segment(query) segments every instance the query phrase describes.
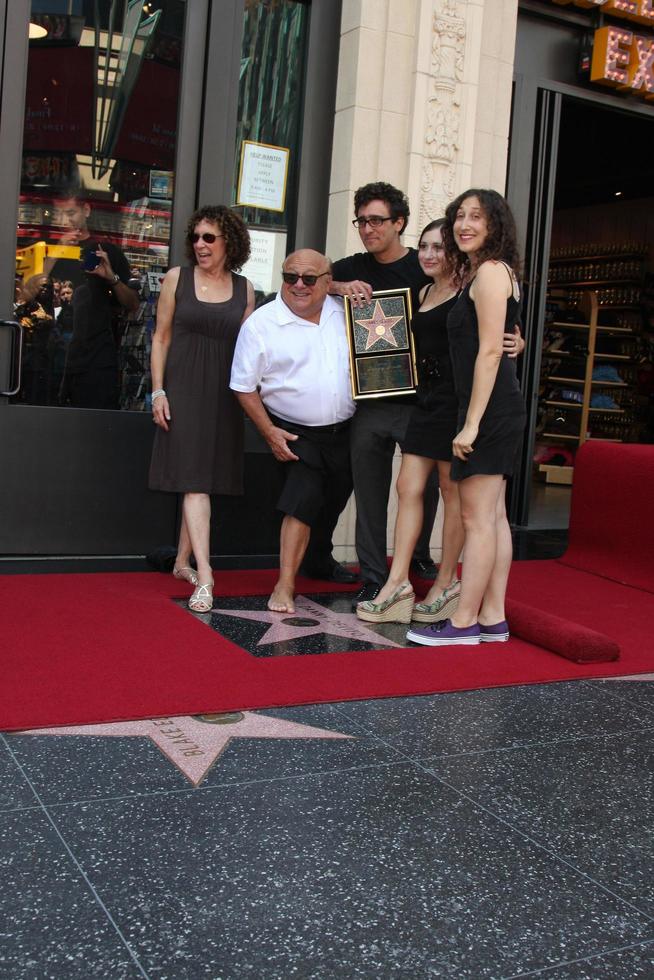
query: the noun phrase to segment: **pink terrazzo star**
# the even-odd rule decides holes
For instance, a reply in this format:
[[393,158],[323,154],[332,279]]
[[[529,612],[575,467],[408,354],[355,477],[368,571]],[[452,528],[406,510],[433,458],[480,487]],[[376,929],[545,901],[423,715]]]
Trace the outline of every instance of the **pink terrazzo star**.
[[355,318],[354,322],[361,327],[368,331],[365,350],[369,349],[380,340],[383,340],[392,346],[397,348],[398,344],[392,332],[392,328],[404,318],[401,316],[387,316],[384,312],[380,301],[376,299],[373,314],[371,318]]
[[[211,613],[272,624],[258,642],[257,646],[292,640],[316,634],[327,634],[339,636],[355,641],[370,643],[379,646],[399,647],[399,644],[369,629],[352,613],[333,611],[303,596],[297,596],[295,600],[295,613],[278,613],[265,610],[255,610],[213,609]],[[292,625],[293,620],[309,619],[315,621],[304,625]]]
[[86,736],[105,737],[146,737],[152,740],[163,753],[195,787],[199,785],[233,739],[239,738],[294,739],[348,739],[353,736],[244,711],[233,716],[236,720],[229,722],[230,715],[222,716],[226,723],[213,723],[187,716],[84,726],[40,729],[21,732],[22,735]]

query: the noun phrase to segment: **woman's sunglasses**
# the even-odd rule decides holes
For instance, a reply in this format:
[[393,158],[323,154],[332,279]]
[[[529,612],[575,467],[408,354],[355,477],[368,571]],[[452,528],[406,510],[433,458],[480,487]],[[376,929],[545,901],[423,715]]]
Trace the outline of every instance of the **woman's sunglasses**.
[[217,235],[213,233],[204,233],[200,234],[196,233],[192,233],[190,237],[191,237],[191,241],[194,245],[201,239],[205,242],[209,244],[213,244],[218,238],[224,238],[224,235]]
[[305,285],[311,287],[315,285],[318,279],[323,276],[331,274],[328,272],[324,272],[318,275],[312,274],[300,274],[289,272],[282,272],[282,278],[286,284],[293,285],[297,283],[300,277]]

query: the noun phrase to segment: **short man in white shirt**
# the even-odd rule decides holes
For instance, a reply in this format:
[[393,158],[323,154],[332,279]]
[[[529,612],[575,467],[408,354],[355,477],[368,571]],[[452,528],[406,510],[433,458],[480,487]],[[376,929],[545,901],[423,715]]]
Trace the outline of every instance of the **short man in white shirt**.
[[244,410],[268,443],[276,459],[285,464],[285,483],[277,507],[284,513],[280,542],[280,576],[267,605],[270,610],[282,613],[294,613],[295,578],[308,544],[311,527],[321,513],[334,523],[350,496],[352,485],[349,444],[349,428],[355,405],[350,394],[349,359],[342,302],[327,294],[331,281],[330,261],[320,253],[306,248],[289,255],[284,262],[282,289],[274,301],[257,309],[242,326],[234,354],[230,385]]

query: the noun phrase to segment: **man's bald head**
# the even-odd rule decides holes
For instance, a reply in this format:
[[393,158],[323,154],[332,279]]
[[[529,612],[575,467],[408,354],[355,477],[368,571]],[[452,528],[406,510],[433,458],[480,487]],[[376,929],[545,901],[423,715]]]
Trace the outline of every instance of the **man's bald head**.
[[289,264],[299,262],[312,263],[321,268],[321,271],[329,271],[331,274],[331,262],[327,256],[313,249],[298,249],[286,257],[283,266],[284,271],[289,271]]
[[[283,282],[281,290],[282,299],[294,314],[306,320],[319,323],[320,315],[331,281],[331,264],[327,256],[313,249],[300,249],[288,255],[283,264],[283,274],[299,277],[295,282]],[[305,282],[304,275],[308,276],[310,283]]]

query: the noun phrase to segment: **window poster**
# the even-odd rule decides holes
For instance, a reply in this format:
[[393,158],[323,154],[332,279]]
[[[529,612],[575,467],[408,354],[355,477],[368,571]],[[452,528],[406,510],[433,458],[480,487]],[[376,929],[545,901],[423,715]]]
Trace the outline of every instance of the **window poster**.
[[244,140],[242,146],[241,160],[236,201],[238,205],[261,208],[282,213],[285,208],[286,187],[290,149]]

